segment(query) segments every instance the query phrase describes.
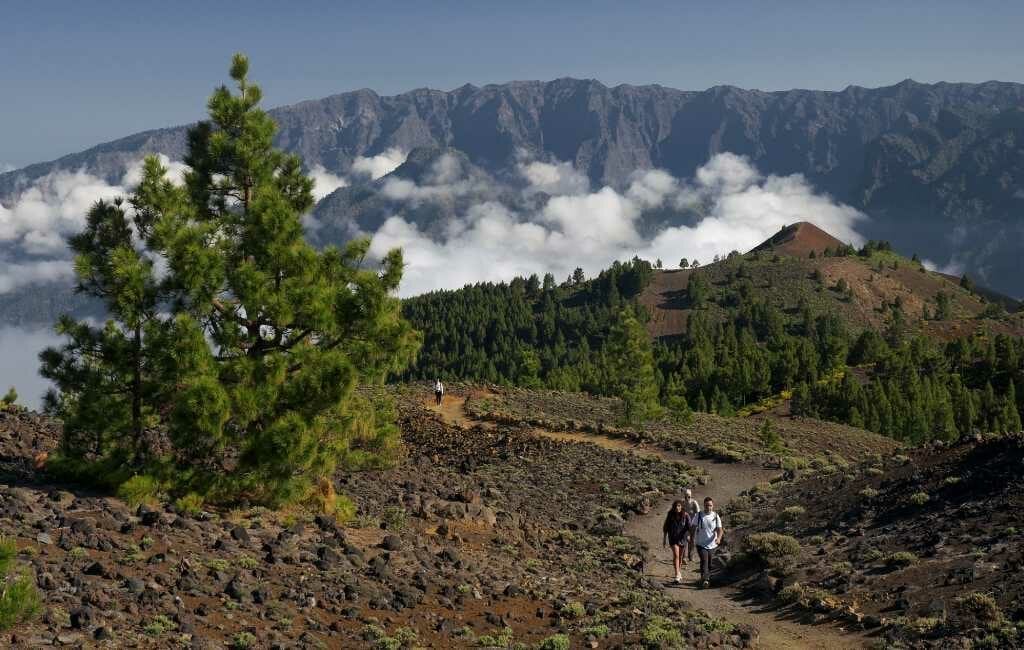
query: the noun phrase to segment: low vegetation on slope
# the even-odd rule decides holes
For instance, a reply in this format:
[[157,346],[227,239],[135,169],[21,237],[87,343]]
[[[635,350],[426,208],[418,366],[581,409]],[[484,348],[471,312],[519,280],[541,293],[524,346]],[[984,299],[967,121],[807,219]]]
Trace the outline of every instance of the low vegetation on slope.
[[[0,646],[34,648],[57,644],[103,648],[138,647],[250,648],[305,647],[394,649],[422,647],[497,647],[535,650],[576,647],[706,647],[711,640],[725,648],[750,647],[757,632],[690,611],[641,578],[643,552],[638,541],[622,535],[625,521],[696,480],[688,467],[584,445],[555,442],[511,426],[471,431],[450,427],[422,408],[423,392],[399,395],[399,420],[407,454],[397,467],[338,476],[323,492],[343,491],[352,498],[346,521],[293,508],[277,511],[242,505],[229,510],[156,495],[135,506],[119,499],[37,482],[46,478],[31,470],[33,457],[55,446],[60,429],[44,418],[20,411],[0,415],[0,461],[19,469],[0,480],[0,536],[18,549],[12,576],[27,575],[41,596],[41,615],[22,620],[35,606],[20,610],[16,628],[0,634]],[[0,564],[7,562],[9,544],[0,543]]]
[[[752,522],[738,534],[752,554],[747,565],[736,567],[751,588],[784,604],[885,628],[889,639],[913,644],[942,640],[945,648],[956,638],[967,639],[976,649],[1024,646],[1024,489],[1021,467],[1024,460],[1024,434],[979,436],[953,445],[938,445],[903,455],[882,455],[854,467],[810,476],[768,492],[758,491],[732,504],[731,519]],[[769,553],[769,562],[754,562],[770,534],[790,540],[792,552]]]
[[623,401],[616,398],[595,397],[584,393],[494,387],[487,390],[469,390],[473,396],[467,403],[467,409],[477,417],[502,422],[520,422],[537,425],[556,431],[584,431],[629,437],[675,451],[710,455],[727,460],[781,460],[789,466],[845,466],[869,455],[894,453],[898,446],[892,439],[848,426],[804,418],[726,418],[710,414],[694,413],[690,421],[680,421],[669,416],[637,425],[623,427]]

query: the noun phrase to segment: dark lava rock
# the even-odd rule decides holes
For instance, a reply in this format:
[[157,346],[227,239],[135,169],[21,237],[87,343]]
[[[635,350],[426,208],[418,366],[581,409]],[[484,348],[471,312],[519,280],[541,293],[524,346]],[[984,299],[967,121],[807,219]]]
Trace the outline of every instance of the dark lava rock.
[[237,541],[246,544],[250,542],[250,537],[246,529],[241,526],[236,526],[232,528],[231,533],[232,538]]
[[84,569],[83,573],[87,575],[100,576],[107,578],[111,576],[110,570],[99,561],[95,561]]
[[237,601],[241,602],[246,599],[249,593],[247,587],[242,579],[238,574],[234,578],[229,581],[224,590],[224,593]]
[[72,627],[76,629],[85,629],[89,627],[92,622],[94,617],[92,608],[85,606],[84,606],[73,609],[70,613],[70,622]]
[[139,517],[142,524],[148,526],[154,526],[160,521],[160,512],[142,503],[137,510],[137,516]]

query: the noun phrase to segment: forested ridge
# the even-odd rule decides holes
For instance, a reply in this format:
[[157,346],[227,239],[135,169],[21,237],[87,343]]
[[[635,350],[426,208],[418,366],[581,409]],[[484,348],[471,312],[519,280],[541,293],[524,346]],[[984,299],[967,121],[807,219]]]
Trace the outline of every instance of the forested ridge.
[[[975,431],[1019,430],[1024,405],[1017,387],[1024,385],[1024,338],[986,331],[983,320],[981,331],[945,340],[927,334],[923,322],[952,317],[952,306],[973,292],[969,280],[929,297],[917,322],[906,313],[902,296],[880,307],[882,328],[860,327],[832,305],[850,302],[852,290],[843,280],[829,287],[815,270],[798,289],[774,278],[785,277],[799,261],[766,253],[734,254],[714,264],[691,270],[685,294],[674,298],[689,311],[684,334],[650,341],[639,331],[637,345],[650,347],[658,403],[674,412],[696,410],[729,415],[773,407],[792,396],[791,412],[851,424],[911,442],[952,438]],[[507,283],[481,283],[453,291],[435,292],[404,301],[403,315],[425,335],[421,355],[403,379],[460,379],[622,396],[624,375],[644,372],[622,365],[623,331],[633,319],[643,322],[650,315],[636,300],[657,271],[656,265],[637,259],[614,265],[588,281],[580,270],[558,285],[552,276],[519,278]],[[859,251],[848,248],[828,252],[828,256],[851,256],[873,271],[918,263],[895,255],[884,242],[871,242]],[[999,316],[1000,308],[993,302],[984,316]]]

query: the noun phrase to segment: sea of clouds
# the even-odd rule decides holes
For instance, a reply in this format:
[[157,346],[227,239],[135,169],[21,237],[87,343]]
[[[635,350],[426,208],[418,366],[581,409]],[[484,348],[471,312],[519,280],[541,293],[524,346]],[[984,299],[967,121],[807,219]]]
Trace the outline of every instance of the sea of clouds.
[[[395,246],[404,249],[407,267],[400,293],[403,297],[484,281],[507,281],[518,275],[551,273],[561,281],[579,265],[589,277],[614,262],[637,256],[674,268],[682,257],[706,263],[733,250],[747,251],[790,223],[807,220],[854,246],[864,242],[857,229],[866,219],[864,214],[815,190],[802,175],[762,175],[747,158],[729,153],[716,154],[689,179],[680,179],[658,169],[638,170],[623,188],[593,187],[588,178],[567,162],[519,157],[514,180],[501,182],[467,168],[452,154],[441,155],[419,182],[387,175],[403,163],[407,153],[393,148],[375,156],[357,158],[347,176],[336,175],[319,166],[311,170],[317,201],[356,180],[378,182],[379,190],[396,210],[371,237],[371,256],[380,257]],[[8,207],[0,206],[0,294],[47,281],[72,281],[73,272],[65,238],[83,228],[88,208],[97,200],[125,196],[141,178],[142,160],[130,166],[119,183],[112,185],[83,171],[57,171],[34,182]],[[7,328],[0,331],[0,389],[15,383],[29,405],[37,406],[44,384],[34,372],[38,350],[57,341],[49,332]],[[467,206],[442,226],[441,234],[425,232],[402,216],[402,206],[434,201],[450,203],[456,197],[471,198]],[[650,214],[686,214],[685,224],[650,228]],[[172,178],[181,178],[185,165],[161,157]],[[308,228],[319,225],[307,217]]]
[[[786,225],[802,220],[813,223],[854,246],[864,242],[856,228],[867,218],[862,212],[815,191],[802,175],[778,176],[761,174],[748,159],[729,153],[719,153],[698,169],[693,179],[682,180],[658,169],[637,171],[624,188],[592,187],[588,178],[567,162],[522,160],[516,168],[522,184],[514,201],[492,199],[477,201],[443,226],[443,235],[428,234],[399,214],[389,217],[372,236],[371,253],[379,257],[393,247],[402,247],[408,267],[400,293],[405,297],[433,290],[458,288],[472,282],[508,280],[518,275],[551,273],[561,281],[579,265],[589,276],[617,261],[637,256],[653,261],[660,258],[667,269],[677,266],[681,258],[710,262],[715,256],[752,248]],[[435,168],[422,184],[391,177],[384,179],[381,192],[394,201],[449,201],[462,195],[503,196],[499,191],[483,192],[480,185],[487,182],[470,173],[459,173],[458,159],[448,154],[435,161]],[[645,216],[664,213],[691,214],[687,224],[650,229]],[[542,201],[529,200],[542,195],[550,198]]]

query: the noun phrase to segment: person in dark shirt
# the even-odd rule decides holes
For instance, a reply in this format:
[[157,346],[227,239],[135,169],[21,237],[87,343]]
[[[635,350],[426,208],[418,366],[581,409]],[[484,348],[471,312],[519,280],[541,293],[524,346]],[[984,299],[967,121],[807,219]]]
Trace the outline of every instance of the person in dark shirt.
[[682,564],[686,564],[686,560],[683,556],[691,526],[691,518],[684,501],[676,500],[667,514],[663,527],[663,545],[672,547],[673,555],[673,562],[675,573],[675,583],[682,584]]

